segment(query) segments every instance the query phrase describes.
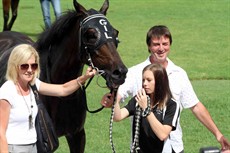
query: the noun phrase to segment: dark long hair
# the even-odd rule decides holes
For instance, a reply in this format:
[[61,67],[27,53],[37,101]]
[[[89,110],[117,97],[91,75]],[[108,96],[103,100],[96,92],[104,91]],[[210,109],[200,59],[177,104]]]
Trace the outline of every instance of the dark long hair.
[[169,82],[167,74],[165,68],[159,64],[150,64],[143,69],[143,73],[142,73],[143,75],[145,71],[149,70],[153,73],[155,80],[155,90],[152,96],[151,94],[150,97],[153,97],[153,102],[154,104],[159,103],[158,108],[163,109],[166,104],[168,100],[172,98],[172,94],[169,86]]

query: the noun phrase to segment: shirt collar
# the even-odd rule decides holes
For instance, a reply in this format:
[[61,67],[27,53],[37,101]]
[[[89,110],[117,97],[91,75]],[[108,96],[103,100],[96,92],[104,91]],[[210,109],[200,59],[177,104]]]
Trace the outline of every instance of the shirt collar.
[[[169,58],[165,59],[168,61],[168,66],[167,64],[166,71],[168,75],[169,75],[174,72],[177,71],[177,67]],[[150,61],[150,56],[145,60],[147,61],[145,61],[147,65],[152,63]]]

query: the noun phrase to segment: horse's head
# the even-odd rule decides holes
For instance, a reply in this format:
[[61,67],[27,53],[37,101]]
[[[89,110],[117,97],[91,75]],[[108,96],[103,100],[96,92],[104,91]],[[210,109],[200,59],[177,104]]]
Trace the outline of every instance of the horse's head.
[[74,5],[77,12],[81,12],[84,16],[83,20],[81,21],[80,30],[80,40],[79,44],[81,44],[80,48],[81,50],[81,58],[83,62],[94,67],[99,70],[102,71],[102,75],[106,81],[106,83],[109,88],[113,88],[118,86],[124,83],[127,71],[127,69],[123,63],[117,51],[118,39],[118,31],[112,27],[112,26],[105,16],[109,5],[108,0],[106,0],[100,10],[101,11],[97,11],[93,9],[87,10],[82,6],[74,0]]

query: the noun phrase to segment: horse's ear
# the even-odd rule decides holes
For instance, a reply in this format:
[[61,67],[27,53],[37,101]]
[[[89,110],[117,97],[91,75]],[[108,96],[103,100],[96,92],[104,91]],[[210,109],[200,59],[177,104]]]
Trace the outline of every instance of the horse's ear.
[[77,12],[81,12],[85,14],[87,14],[87,10],[80,4],[76,1],[78,0],[73,0],[73,4],[75,8],[75,9]]
[[105,0],[104,4],[103,5],[100,10],[101,13],[105,15],[106,15],[107,11],[109,7],[109,0]]

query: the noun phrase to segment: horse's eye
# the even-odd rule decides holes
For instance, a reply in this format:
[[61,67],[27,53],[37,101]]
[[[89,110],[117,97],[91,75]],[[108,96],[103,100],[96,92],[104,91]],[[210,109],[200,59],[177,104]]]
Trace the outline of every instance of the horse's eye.
[[116,48],[120,42],[118,38],[119,31],[115,29],[114,30],[114,35],[116,36],[115,38],[115,42]]
[[98,32],[94,29],[89,29],[85,32],[84,37],[85,43],[90,44],[95,44],[97,42],[98,38]]
[[117,49],[118,45],[120,42],[118,38],[118,36],[115,40],[115,45]]
[[120,41],[118,37],[116,37],[116,44],[120,43]]
[[115,29],[114,30],[113,32],[116,37],[118,37],[119,31]]

